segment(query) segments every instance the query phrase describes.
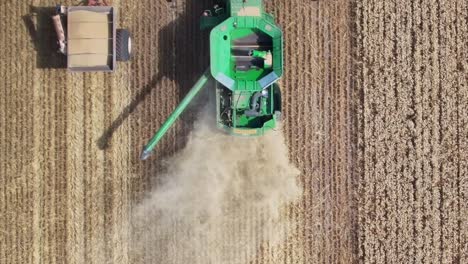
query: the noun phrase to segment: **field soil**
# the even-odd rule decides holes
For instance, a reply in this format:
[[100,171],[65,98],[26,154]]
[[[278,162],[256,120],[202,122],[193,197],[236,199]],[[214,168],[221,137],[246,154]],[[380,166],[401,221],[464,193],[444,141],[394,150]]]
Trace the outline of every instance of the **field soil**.
[[359,254],[362,260],[371,263],[468,263],[468,173],[467,169],[468,153],[468,73],[467,55],[468,49],[468,5],[466,1],[404,1],[394,0],[357,2],[355,12],[357,29],[355,74],[356,86],[360,87],[359,138],[359,160],[362,170],[359,174]]
[[[468,263],[468,97],[467,30],[468,8],[466,1],[359,1],[337,0],[333,1],[265,0],[268,11],[274,14],[283,29],[285,38],[285,74],[281,80],[284,122],[282,130],[290,163],[299,169],[297,180],[302,191],[299,199],[281,210],[282,217],[288,219],[287,236],[276,243],[264,242],[253,230],[244,241],[259,241],[247,255],[225,250],[218,263],[402,263],[423,262]],[[115,73],[68,73],[64,67],[64,59],[55,50],[55,33],[49,17],[57,1],[49,0],[2,0],[0,4],[0,182],[0,263],[149,263],[151,252],[134,250],[141,243],[133,216],[168,169],[167,160],[184,149],[203,101],[199,102],[179,120],[158,145],[150,161],[139,161],[140,149],[159,127],[209,64],[208,32],[199,32],[199,14],[215,2],[210,0],[136,1],[112,0],[113,5],[119,12],[118,25],[133,32],[134,59],[128,63],[120,63]],[[246,210],[236,217],[248,219],[247,225],[262,225],[262,211]],[[188,257],[195,263],[205,263],[203,256],[187,255],[181,250],[166,263],[183,263]],[[61,4],[72,5],[80,1],[65,0]],[[165,239],[178,238],[168,230]],[[234,226],[229,236],[244,228]]]

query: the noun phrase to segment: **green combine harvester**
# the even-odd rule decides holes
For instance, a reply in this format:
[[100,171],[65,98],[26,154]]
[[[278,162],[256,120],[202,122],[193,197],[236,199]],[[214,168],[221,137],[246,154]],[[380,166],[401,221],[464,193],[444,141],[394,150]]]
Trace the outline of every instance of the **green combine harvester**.
[[273,16],[265,12],[262,0],[225,0],[224,3],[218,4],[203,12],[201,20],[201,29],[211,29],[210,38],[210,66],[200,78],[159,130],[143,149],[140,159],[145,160],[151,155],[153,149],[171,126],[194,98],[205,86],[211,79],[215,80],[217,127],[231,135],[244,136],[257,136],[262,135],[267,131],[275,128],[281,116],[281,98],[280,89],[277,83],[283,72],[283,40],[282,31],[275,22]]

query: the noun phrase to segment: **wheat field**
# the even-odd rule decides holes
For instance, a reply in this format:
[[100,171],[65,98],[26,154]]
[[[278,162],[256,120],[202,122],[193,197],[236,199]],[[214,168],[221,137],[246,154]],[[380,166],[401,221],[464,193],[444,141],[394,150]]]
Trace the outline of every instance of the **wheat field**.
[[[295,169],[285,171],[294,176],[300,191],[294,200],[279,208],[280,225],[269,225],[268,207],[240,207],[225,214],[239,221],[216,220],[213,234],[194,251],[181,240],[196,241],[177,219],[166,225],[155,225],[154,233],[144,234],[140,228],[165,218],[143,210],[144,222],[135,222],[135,217],[161,181],[182,171],[184,156],[204,130],[199,128],[201,101],[184,114],[158,145],[150,161],[139,161],[141,148],[163,122],[209,64],[209,32],[199,31],[199,14],[216,2],[209,0],[113,0],[112,4],[119,11],[118,26],[129,29],[133,36],[134,56],[130,63],[119,63],[115,73],[68,73],[62,58],[54,49],[55,34],[49,17],[57,1],[48,0],[2,0],[0,4],[0,201],[0,263],[188,263],[344,263],[468,263],[468,22],[468,4],[462,0],[433,0],[429,1],[281,0],[265,1],[267,10],[273,14],[285,33],[285,73],[281,81],[284,119],[280,137],[285,145],[263,155]],[[227,241],[243,242],[232,248],[223,246]],[[60,4],[73,5],[80,1],[66,0]],[[267,156],[276,151],[287,156]],[[142,234],[157,240],[142,240]],[[284,186],[279,184],[274,189],[280,192]],[[281,239],[269,240],[281,233]]]

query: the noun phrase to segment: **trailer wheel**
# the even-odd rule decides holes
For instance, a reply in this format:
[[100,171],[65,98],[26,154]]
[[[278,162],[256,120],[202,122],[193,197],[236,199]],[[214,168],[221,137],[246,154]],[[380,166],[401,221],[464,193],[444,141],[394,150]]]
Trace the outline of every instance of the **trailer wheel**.
[[132,51],[132,42],[130,34],[128,30],[124,29],[117,29],[116,36],[116,60],[119,61],[127,61],[131,59]]

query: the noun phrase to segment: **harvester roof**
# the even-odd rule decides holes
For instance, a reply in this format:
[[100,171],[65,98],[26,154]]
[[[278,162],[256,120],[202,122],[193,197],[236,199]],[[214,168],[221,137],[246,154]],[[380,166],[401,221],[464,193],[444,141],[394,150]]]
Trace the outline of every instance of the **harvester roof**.
[[236,90],[257,91],[269,86],[281,77],[283,71],[282,36],[282,31],[274,22],[272,17],[266,14],[259,16],[234,16],[227,19],[212,30],[210,35],[211,65],[211,73],[216,80],[231,90]]

